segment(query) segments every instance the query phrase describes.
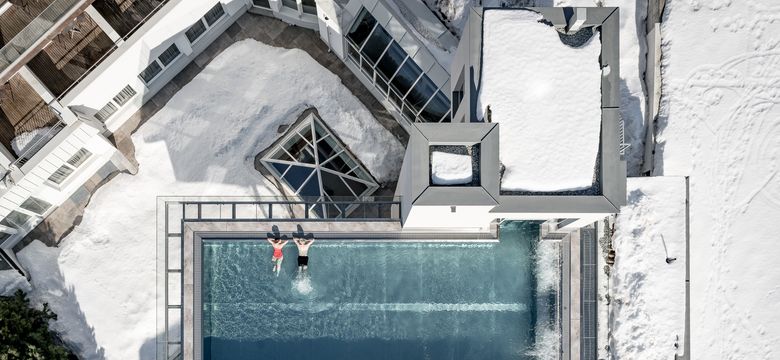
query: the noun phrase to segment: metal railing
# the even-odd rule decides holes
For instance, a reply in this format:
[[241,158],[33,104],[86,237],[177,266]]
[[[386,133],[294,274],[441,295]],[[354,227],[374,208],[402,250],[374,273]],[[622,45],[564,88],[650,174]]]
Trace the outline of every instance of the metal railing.
[[4,70],[20,57],[26,51],[30,48],[66,14],[76,6],[86,2],[86,0],[55,0],[46,8],[0,49],[0,73]]
[[9,167],[13,167],[20,168],[26,164],[29,160],[63,129],[67,126],[67,125],[57,113],[57,117],[61,119],[49,128],[44,134],[36,138],[34,142],[26,146],[24,150],[18,157]]
[[[386,196],[351,197],[334,197],[330,199],[314,197],[299,197],[291,198],[280,196],[271,196],[254,198],[247,200],[213,200],[181,201],[183,221],[221,222],[264,221],[270,220],[283,221],[400,221],[400,211],[401,201],[400,197]],[[353,209],[350,211],[326,211],[330,207],[335,207],[339,209]]]
[[164,6],[171,0],[164,0],[150,12],[137,24],[132,28],[131,28],[127,34],[116,41],[114,41],[112,46],[101,56],[82,74],[69,85],[57,98],[57,100],[61,100],[63,98],[75,87],[79,84],[97,67],[116,50],[119,46],[133,35],[143,25]]

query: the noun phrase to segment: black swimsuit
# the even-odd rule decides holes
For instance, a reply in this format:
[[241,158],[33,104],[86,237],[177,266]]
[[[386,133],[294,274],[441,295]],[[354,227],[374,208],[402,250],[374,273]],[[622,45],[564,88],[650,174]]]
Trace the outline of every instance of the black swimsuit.
[[298,265],[301,266],[308,266],[308,256],[298,256]]

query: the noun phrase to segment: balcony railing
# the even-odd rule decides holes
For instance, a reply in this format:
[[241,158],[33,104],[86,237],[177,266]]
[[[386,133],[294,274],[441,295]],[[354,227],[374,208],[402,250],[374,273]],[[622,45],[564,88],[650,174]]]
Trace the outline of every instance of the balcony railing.
[[14,162],[10,165],[19,168],[23,166],[39,151],[52,139],[63,129],[68,125],[61,120],[52,126],[44,133],[35,139],[33,143],[30,143]]
[[87,0],[55,0],[7,43],[0,49],[0,71],[5,70],[26,51],[36,44],[36,42],[50,30],[65,15],[77,5],[85,2]]

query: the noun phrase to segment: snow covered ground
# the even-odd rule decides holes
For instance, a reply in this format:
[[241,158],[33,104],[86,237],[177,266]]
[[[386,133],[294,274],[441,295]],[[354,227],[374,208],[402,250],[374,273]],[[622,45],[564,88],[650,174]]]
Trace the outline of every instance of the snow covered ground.
[[276,139],[278,125],[292,123],[306,107],[316,106],[322,118],[380,181],[392,180],[398,176],[404,148],[392,135],[378,124],[367,109],[342,85],[339,78],[322,67],[303,51],[275,48],[250,40],[243,40],[225,50],[133,135],[139,167],[138,175],[120,174],[96,192],[86,210],[82,222],[62,243],[60,248],[48,248],[36,241],[17,254],[23,265],[31,272],[33,289],[30,294],[35,303],[48,302],[59,317],[53,327],[86,359],[152,359],[155,355],[155,303],[156,195],[278,195],[271,185],[253,169],[253,157]]
[[691,357],[697,359],[777,359],[780,355],[780,273],[777,269],[780,247],[774,227],[780,217],[780,69],[780,5],[776,0],[720,1],[694,1],[668,0],[662,26],[662,97],[655,171],[659,175],[690,175],[691,238]]
[[23,290],[24,292],[28,292],[31,288],[29,283],[18,271],[14,270],[2,270],[0,273],[0,296],[10,296],[19,289]]
[[646,50],[645,23],[647,4],[647,0],[481,0],[424,0],[429,7],[442,18],[447,26],[455,33],[460,36],[467,19],[467,8],[482,3],[485,7],[516,6],[604,6],[620,8],[620,67],[621,89],[621,105],[620,112],[625,124],[625,140],[632,145],[626,152],[628,172],[631,175],[639,175],[644,150],[645,122],[645,92],[643,88],[643,79],[646,66]]
[[[622,208],[616,222],[613,244],[616,254],[616,264],[611,272],[612,286],[612,338],[611,349],[616,359],[673,359],[675,354],[682,355],[685,324],[685,204],[686,190],[684,177],[645,177],[641,178],[629,178],[627,186],[627,205]],[[676,258],[670,263],[666,262],[666,258]],[[675,342],[679,344],[679,350],[674,347]]]
[[511,11],[485,10],[483,17],[482,74],[476,115],[484,119],[489,105],[493,122],[500,123],[500,161],[506,167],[501,180],[501,189],[513,191],[563,191],[587,189],[592,186],[601,133],[601,89],[602,73],[599,62],[601,47],[598,34],[594,34],[584,45],[575,48],[562,43],[557,32],[552,26],[539,22],[543,17],[536,12],[523,10]]
[[440,185],[453,185],[471,183],[473,175],[472,168],[472,159],[470,155],[455,154],[438,151],[434,151],[431,155],[431,175],[433,184]]

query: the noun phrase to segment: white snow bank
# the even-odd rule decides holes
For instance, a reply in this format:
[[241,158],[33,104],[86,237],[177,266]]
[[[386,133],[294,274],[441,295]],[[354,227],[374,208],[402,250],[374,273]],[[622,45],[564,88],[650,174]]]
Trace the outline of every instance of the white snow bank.
[[470,155],[455,154],[438,151],[433,151],[431,155],[431,175],[433,184],[440,185],[453,185],[470,183],[473,177],[472,168],[472,159]]
[[26,293],[30,291],[31,287],[28,281],[18,271],[14,270],[2,270],[0,273],[0,296],[9,296],[14,294],[17,290],[21,290]]
[[[216,195],[249,196],[278,195],[277,191],[253,168],[253,157],[277,139],[277,126],[292,123],[305,108],[316,105],[322,118],[378,179],[387,180],[397,176],[404,150],[391,134],[379,125],[369,112],[341,83],[339,78],[324,68],[303,51],[270,47],[252,40],[243,40],[226,49],[132,136],[140,169],[137,175],[120,174],[97,191],[85,211],[82,223],[62,241],[61,250],[29,246],[20,253],[33,276],[33,297],[39,302],[47,301],[58,314],[56,329],[70,342],[78,345],[82,359],[97,359],[96,349],[103,348],[107,359],[154,359],[156,328],[156,197],[162,195]],[[83,334],[94,327],[94,334]]]
[[[613,245],[616,255],[616,262],[611,274],[613,292],[612,303],[613,311],[612,352],[618,359],[673,359],[675,354],[683,354],[685,323],[685,202],[686,192],[684,177],[646,177],[627,179],[627,205],[622,207],[617,219]],[[667,258],[677,258],[668,264]],[[679,351],[674,346],[675,342],[679,344]]]
[[[50,328],[58,333],[68,346],[72,349],[83,359],[103,359],[104,350],[96,344],[91,324],[87,321],[80,305],[88,296],[102,296],[112,298],[117,303],[104,306],[122,306],[124,302],[121,296],[125,296],[129,289],[122,293],[105,293],[110,289],[105,289],[94,295],[86,293],[80,294],[81,298],[77,297],[73,283],[63,277],[60,248],[49,247],[36,240],[17,254],[19,260],[26,269],[31,273],[32,289],[27,292],[32,304],[40,309],[44,303],[48,303],[51,309],[59,318],[55,321],[50,322]],[[97,273],[92,274],[92,281],[102,277],[118,279],[116,281],[134,280],[126,274],[117,273],[123,269],[117,269],[112,273],[101,274]],[[113,337],[120,338],[139,329],[132,329],[137,325],[129,323],[125,323],[122,331],[114,333]],[[114,286],[140,287],[142,284],[125,283]],[[104,268],[97,268],[93,270],[108,271]],[[79,258],[76,253],[72,257]]]
[[51,129],[51,127],[43,127],[19,134],[11,140],[11,146],[14,153],[21,156],[23,152],[36,145],[38,142],[46,137]]
[[773,95],[780,92],[780,19],[780,3],[774,0],[692,2],[673,0],[667,2],[662,29],[662,97],[655,171],[661,175],[690,175],[691,259],[691,354],[698,359],[780,359],[780,312],[776,309],[780,302],[780,273],[777,269],[780,247],[774,225],[780,217],[780,98]]
[[599,61],[600,50],[599,35],[595,33],[588,43],[579,48],[570,47],[562,43],[555,28],[539,22],[541,15],[531,11],[520,10],[514,11],[484,10],[484,18],[481,89],[479,94],[478,117],[484,117],[488,105],[492,113],[492,121],[501,124],[500,143],[500,160],[506,168],[501,183],[502,190],[535,191],[560,191],[585,189],[592,186],[600,139],[601,111],[601,71]]

